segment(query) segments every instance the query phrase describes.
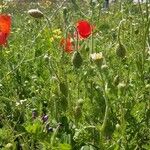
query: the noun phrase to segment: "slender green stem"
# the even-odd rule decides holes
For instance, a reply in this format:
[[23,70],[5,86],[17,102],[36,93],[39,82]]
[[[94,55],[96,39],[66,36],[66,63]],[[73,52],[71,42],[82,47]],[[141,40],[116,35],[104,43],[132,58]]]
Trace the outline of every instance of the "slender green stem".
[[72,28],[75,30],[77,38],[76,39],[76,43],[75,50],[78,51],[79,43],[79,34],[75,26],[69,26],[66,30],[66,43],[64,44],[67,44],[68,31]]
[[101,128],[102,134],[104,132],[107,125],[107,123],[109,115],[109,100],[108,99],[106,89],[107,91],[107,83],[105,83],[105,81],[101,72],[101,69],[100,71],[100,77],[102,82],[103,92],[104,97],[105,101],[105,105],[106,105],[105,109],[105,113],[102,126]]
[[119,25],[118,29],[119,27],[118,32],[118,41],[120,45],[121,43],[121,38],[120,37],[121,33],[121,29],[123,22],[127,21],[124,19],[122,19],[119,24]]

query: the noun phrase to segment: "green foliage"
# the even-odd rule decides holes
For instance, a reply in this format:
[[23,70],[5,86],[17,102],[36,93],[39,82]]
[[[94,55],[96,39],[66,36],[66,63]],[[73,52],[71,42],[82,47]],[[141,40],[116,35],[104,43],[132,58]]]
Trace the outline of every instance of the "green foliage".
[[[72,0],[69,2],[57,2],[49,1],[42,3],[28,3],[6,2],[2,5],[3,9],[3,13],[9,13],[12,17],[12,27],[7,47],[1,47],[0,52],[0,149],[8,149],[67,150],[118,150],[123,149],[130,150],[134,149],[145,150],[150,150],[150,65],[150,37],[149,4],[145,3],[136,5],[131,2],[118,2],[111,4],[108,10],[102,9],[102,1],[98,0],[88,1]],[[76,40],[76,33],[70,31],[69,35],[66,32],[68,27],[75,26],[78,20],[86,20],[90,22],[93,28],[92,35],[85,39],[80,39]],[[71,43],[78,48],[72,53],[65,53],[60,43],[61,39],[67,35],[73,36]],[[29,9],[37,8],[45,15],[41,18],[33,18],[27,13]],[[95,60],[99,59],[96,54],[102,52],[102,63],[98,68],[89,55],[95,53]]]

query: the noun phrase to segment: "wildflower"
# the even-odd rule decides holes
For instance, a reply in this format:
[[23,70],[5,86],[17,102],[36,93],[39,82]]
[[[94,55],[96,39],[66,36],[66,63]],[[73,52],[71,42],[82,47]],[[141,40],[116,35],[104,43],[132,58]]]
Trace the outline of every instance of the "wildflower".
[[44,15],[40,10],[36,9],[30,9],[28,12],[28,14],[35,18],[40,18],[44,17]]
[[77,30],[79,34],[81,37],[81,38],[85,39],[83,38],[88,38],[92,33],[93,28],[88,21],[82,20],[80,21],[78,21],[76,26],[77,28]]
[[101,67],[103,62],[103,56],[102,52],[98,52],[100,53],[94,53],[90,55],[90,57],[96,64],[96,65]]
[[70,53],[72,53],[74,49],[74,46],[71,38],[69,37],[65,38],[62,38],[60,42],[60,44],[63,48],[65,52]]
[[43,115],[42,117],[43,123],[47,121],[48,119],[48,115]]
[[0,45],[1,45],[5,46],[7,43],[7,39],[10,33],[11,23],[11,16],[3,14],[1,15],[0,16]]
[[49,122],[48,122],[45,127],[46,129],[47,134],[48,133],[53,132],[53,128],[51,127]]

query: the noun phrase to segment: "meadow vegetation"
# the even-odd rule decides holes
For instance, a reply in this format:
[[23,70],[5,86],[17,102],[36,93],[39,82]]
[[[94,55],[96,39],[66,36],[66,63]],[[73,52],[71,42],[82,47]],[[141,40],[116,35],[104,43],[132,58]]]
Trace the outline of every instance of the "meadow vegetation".
[[[44,3],[20,3],[6,2],[0,5],[1,12],[0,19],[0,122],[0,149],[5,150],[72,150],[150,150],[150,5],[148,1],[143,4],[139,3],[135,4],[129,1],[125,2],[118,2],[111,4],[109,8],[103,8],[103,2],[100,0],[87,1],[71,0],[67,2],[60,1],[56,2],[45,1]],[[4,13],[8,18],[7,24],[4,25]]]

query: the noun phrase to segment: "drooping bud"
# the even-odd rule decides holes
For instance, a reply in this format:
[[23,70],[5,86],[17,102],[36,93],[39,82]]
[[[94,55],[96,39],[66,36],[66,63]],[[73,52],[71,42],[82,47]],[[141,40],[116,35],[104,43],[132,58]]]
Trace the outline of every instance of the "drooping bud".
[[118,46],[117,44],[116,53],[116,55],[121,58],[124,58],[126,54],[126,50],[125,46],[121,43],[120,42]]
[[35,18],[40,18],[44,17],[44,15],[40,10],[36,9],[30,9],[28,12],[28,14]]
[[80,53],[77,51],[75,51],[72,58],[72,62],[75,68],[79,68],[82,64],[83,60]]

